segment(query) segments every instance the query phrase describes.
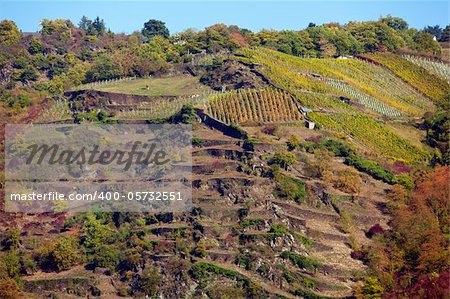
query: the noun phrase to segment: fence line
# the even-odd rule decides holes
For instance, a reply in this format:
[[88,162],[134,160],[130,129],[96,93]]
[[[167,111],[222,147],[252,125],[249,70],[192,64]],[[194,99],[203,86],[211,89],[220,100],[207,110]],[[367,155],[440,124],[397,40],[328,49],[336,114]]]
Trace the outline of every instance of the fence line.
[[139,79],[135,76],[131,77],[122,77],[97,81],[84,84],[74,87],[74,90],[88,89],[91,88],[101,86],[108,84],[121,82],[128,81],[136,80]]

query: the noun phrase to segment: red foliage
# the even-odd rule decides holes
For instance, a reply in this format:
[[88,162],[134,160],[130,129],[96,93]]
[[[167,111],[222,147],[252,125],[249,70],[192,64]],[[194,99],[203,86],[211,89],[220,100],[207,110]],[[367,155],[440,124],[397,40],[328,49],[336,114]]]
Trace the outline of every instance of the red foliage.
[[[391,222],[392,231],[390,235],[405,255],[404,260],[405,264],[394,276],[394,287],[384,296],[388,298],[450,298],[449,281],[450,275],[449,270],[449,256],[447,234],[449,230],[449,212],[450,208],[449,195],[449,166],[436,168],[416,181],[416,187],[413,191],[411,201],[400,206],[395,213]],[[385,246],[390,247],[387,238]],[[390,255],[391,262],[396,261]]]
[[450,166],[438,166],[432,173],[427,176],[422,177],[419,181],[416,182],[416,188],[413,194],[413,204],[417,206],[420,205],[426,205],[437,217],[442,231],[448,231],[448,226],[450,222],[450,191],[449,187],[450,177]]
[[412,286],[404,290],[394,288],[393,291],[385,295],[386,298],[418,298],[437,299],[450,298],[450,293],[449,291],[450,287],[449,283],[450,279],[450,271],[446,270],[439,274],[424,274],[420,275]]
[[165,240],[161,240],[154,248],[154,252],[157,253],[169,253],[173,251],[173,243],[169,242]]
[[412,168],[407,165],[404,162],[398,161],[391,164],[385,164],[384,167],[396,174],[409,173],[412,171]]

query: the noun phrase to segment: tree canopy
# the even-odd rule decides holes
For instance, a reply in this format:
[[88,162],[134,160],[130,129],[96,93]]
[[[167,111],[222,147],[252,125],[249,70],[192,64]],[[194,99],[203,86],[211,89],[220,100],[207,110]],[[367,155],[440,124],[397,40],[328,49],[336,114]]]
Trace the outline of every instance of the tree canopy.
[[145,23],[144,24],[144,28],[142,29],[142,33],[146,38],[150,39],[156,36],[161,36],[167,39],[170,35],[168,28],[166,27],[164,22],[163,22],[159,20],[151,19]]

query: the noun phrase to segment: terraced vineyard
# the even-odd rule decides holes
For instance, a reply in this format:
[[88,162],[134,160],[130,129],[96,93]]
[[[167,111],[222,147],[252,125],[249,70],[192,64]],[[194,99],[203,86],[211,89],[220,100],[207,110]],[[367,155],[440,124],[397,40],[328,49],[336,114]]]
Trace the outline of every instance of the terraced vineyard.
[[55,103],[47,109],[44,113],[40,115],[36,121],[38,123],[50,123],[54,122],[59,121],[73,120],[72,115],[72,114],[69,108],[69,104],[67,100],[62,100],[64,101],[59,101]]
[[172,100],[163,99],[152,102],[142,102],[132,109],[120,111],[116,112],[114,118],[121,120],[142,120],[164,118],[171,116],[179,111],[183,105],[187,104],[191,104],[194,106],[198,106],[203,107],[208,97],[210,97],[210,93],[203,93],[203,94],[191,96],[178,97]]
[[450,88],[449,83],[439,76],[429,73],[425,68],[399,56],[391,53],[378,53],[374,54],[366,54],[362,56],[371,60],[384,66],[406,82],[408,83],[422,93],[426,95],[436,102],[441,101]]
[[398,136],[384,125],[365,115],[359,114],[352,114],[340,113],[334,114],[310,113],[309,117],[318,123],[322,128],[331,130],[344,132],[354,138],[372,151],[381,155],[400,161],[405,161],[409,163],[422,161],[423,162],[431,157],[428,153],[414,146],[406,140]]
[[403,58],[421,67],[422,67],[431,73],[432,73],[439,76],[444,79],[448,82],[450,82],[450,67],[449,65],[442,62],[425,58],[421,57],[414,56],[408,55],[404,55]]
[[226,123],[236,123],[240,124],[251,123],[265,123],[276,122],[293,121],[301,119],[300,112],[289,94],[275,89],[264,89],[260,90],[250,89],[243,89],[226,93],[213,95],[207,104],[207,113],[219,120]]
[[[430,157],[429,153],[412,145],[410,141],[392,131],[380,121],[380,116],[388,117],[387,121],[422,116],[424,112],[436,110],[433,101],[419,92],[401,78],[384,67],[358,59],[314,59],[300,58],[266,49],[258,48],[241,50],[244,57],[235,58],[246,63],[252,63],[257,66],[257,70],[265,76],[273,83],[290,93],[303,105],[313,109],[317,113],[307,114],[323,128],[334,131],[343,132],[350,137],[352,141],[380,160],[386,159],[405,161],[409,163],[425,163]],[[339,96],[344,96],[357,103],[364,104],[364,108],[340,101]]]
[[[433,110],[433,103],[400,79],[381,67],[362,61],[354,59],[343,60],[337,59],[310,59],[300,58],[266,49],[260,48],[253,50],[247,50],[243,51],[250,61],[267,66],[262,72],[277,84],[290,91],[294,88],[303,89],[324,93],[335,93],[344,95],[362,104],[370,98],[381,103],[377,105],[370,105],[369,109],[381,114],[389,116],[397,116],[396,110],[407,115],[421,115],[424,110]],[[325,83],[331,79],[343,81],[360,91],[357,97],[353,92],[349,93],[340,86],[331,86]],[[377,106],[384,105],[384,109]]]
[[393,117],[400,116],[401,112],[398,110],[373,97],[368,95],[349,85],[337,80],[327,80],[326,83],[340,90],[349,95],[353,98],[358,100],[362,104],[366,107],[371,109],[374,111],[387,116]]

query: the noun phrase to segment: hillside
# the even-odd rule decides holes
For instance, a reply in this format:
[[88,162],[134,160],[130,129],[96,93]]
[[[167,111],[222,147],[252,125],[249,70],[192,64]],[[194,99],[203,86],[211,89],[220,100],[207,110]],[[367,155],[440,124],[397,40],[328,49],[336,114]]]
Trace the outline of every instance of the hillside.
[[[184,182],[192,187],[192,208],[181,212],[73,212],[56,203],[51,204],[52,213],[10,213],[0,210],[0,298],[382,298],[446,298],[448,289],[449,148],[448,141],[449,65],[438,57],[441,49],[429,32],[409,30],[401,19],[388,16],[377,21],[316,25],[297,31],[264,31],[253,33],[234,26],[217,24],[198,32],[187,31],[172,37],[161,21],[151,20],[142,31],[130,35],[107,33],[99,18],[90,24],[88,18],[77,27],[65,20],[44,20],[40,36],[23,35],[7,20],[0,29],[11,33],[5,41],[0,39],[2,64],[0,79],[2,133],[7,123],[102,125],[188,124],[192,126],[192,145],[187,156],[192,157],[192,177]],[[79,170],[87,184],[106,180],[107,171],[83,172]],[[145,177],[138,168],[139,179],[150,185],[154,178]],[[9,146],[22,155],[26,143]],[[368,40],[364,32],[376,32],[374,40]],[[99,135],[99,142],[110,145],[111,140]],[[2,168],[5,142],[1,141]],[[69,163],[67,171],[76,172],[75,166]],[[14,170],[16,161],[12,160],[7,166]],[[0,177],[3,190],[6,177]]]
[[[433,103],[400,80],[382,68],[357,60],[352,61],[301,59],[263,49],[245,50],[246,57],[238,56],[235,60],[257,65],[251,70],[266,77],[266,89],[243,89],[219,93],[200,86],[196,88],[203,91],[201,99],[191,96],[193,83],[164,88],[166,82],[195,82],[195,77],[173,77],[103,83],[90,92],[68,94],[67,100],[50,105],[34,122],[52,123],[77,119],[83,122],[98,121],[97,117],[101,111],[111,120],[135,123],[176,113],[182,105],[191,104],[223,123],[243,125],[253,143],[252,148],[242,147],[241,141],[202,124],[194,125],[193,171],[194,209],[189,213],[134,217],[123,221],[130,222],[129,239],[135,232],[142,231],[138,242],[122,244],[109,240],[110,247],[125,252],[142,248],[136,260],[160,268],[183,267],[181,278],[172,270],[165,271],[158,281],[174,280],[174,284],[160,285],[158,291],[170,296],[176,292],[195,294],[199,291],[182,288],[199,280],[202,291],[212,296],[242,296],[246,293],[290,297],[302,296],[307,298],[344,297],[352,294],[367,267],[352,256],[372,242],[366,233],[373,225],[387,226],[389,217],[379,207],[386,204],[385,193],[393,187],[378,180],[374,174],[359,172],[345,164],[339,153],[324,160],[317,153],[327,140],[338,140],[355,148],[356,152],[372,157],[381,162],[388,156],[393,163],[401,161],[417,165],[424,163],[431,156],[387,124],[415,117],[420,106],[434,109]],[[25,278],[25,290],[31,295],[37,288],[41,294],[57,293],[67,278],[79,281],[74,286],[78,293],[85,294],[93,287],[102,294],[115,295],[111,288],[130,295],[134,294],[126,280],[119,283],[120,272],[110,277],[101,273],[95,286],[81,282],[89,278],[90,272],[69,270],[64,278],[58,278],[53,287],[38,287],[56,278],[37,273]],[[297,162],[289,167],[289,171],[281,171],[273,176],[268,167],[273,153],[285,151],[293,135],[300,142],[294,150]],[[331,84],[332,80],[348,86],[390,109],[402,108],[402,114],[388,116],[366,107],[359,97]],[[69,228],[65,235],[75,234],[86,227],[85,215],[62,216],[59,224]],[[339,183],[337,178],[347,172],[357,184]],[[319,129],[312,131],[304,126],[305,117],[315,120]],[[365,77],[348,75],[359,68],[367,67],[375,73],[365,72]],[[97,217],[89,220],[111,230],[110,221]],[[376,87],[387,77],[390,83],[379,94]],[[22,242],[29,243],[35,233],[29,230]],[[295,196],[295,189],[290,182],[298,182],[302,192]],[[358,104],[352,105],[341,101],[342,95]],[[303,107],[310,107],[313,111],[304,115]],[[142,84],[150,87],[143,96]],[[89,107],[81,103],[93,98]],[[32,256],[35,249],[30,248],[25,250]],[[320,162],[324,169],[314,170]],[[193,269],[192,276],[186,274],[189,268]],[[402,130],[418,130],[408,126]],[[31,217],[25,223],[34,223]],[[259,164],[268,166],[255,169]],[[283,70],[283,77],[276,72]],[[308,146],[316,148],[312,153]],[[186,261],[185,254],[192,256]]]

